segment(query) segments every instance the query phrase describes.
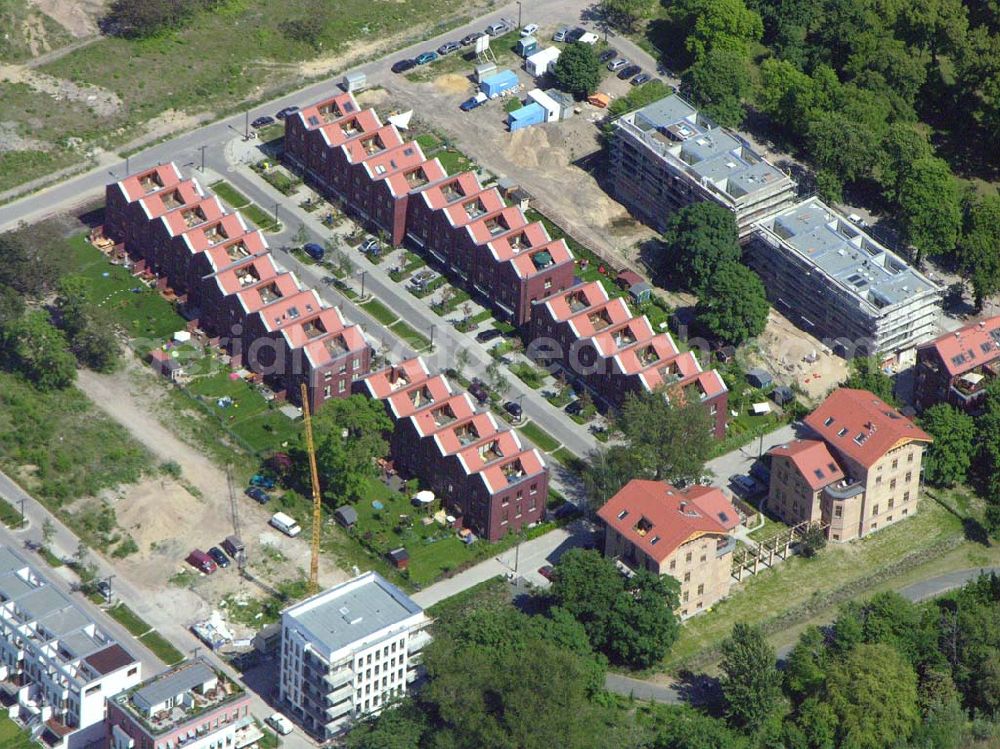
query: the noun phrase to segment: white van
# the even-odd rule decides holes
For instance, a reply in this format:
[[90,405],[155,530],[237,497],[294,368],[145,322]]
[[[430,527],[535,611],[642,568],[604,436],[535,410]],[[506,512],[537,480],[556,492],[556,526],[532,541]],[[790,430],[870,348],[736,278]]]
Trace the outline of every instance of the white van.
[[281,512],[277,512],[270,518],[270,525],[291,537],[295,537],[301,533],[301,528],[295,520],[286,514]]
[[279,734],[283,736],[291,733],[293,729],[291,721],[281,713],[274,713],[266,719],[266,723]]

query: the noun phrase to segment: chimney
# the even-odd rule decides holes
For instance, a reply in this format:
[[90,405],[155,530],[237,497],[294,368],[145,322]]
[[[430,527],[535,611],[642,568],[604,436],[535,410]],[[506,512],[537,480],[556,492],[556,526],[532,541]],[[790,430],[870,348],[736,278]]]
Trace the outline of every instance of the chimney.
[[679,509],[681,513],[685,512],[687,505],[687,501],[681,501],[679,504]]

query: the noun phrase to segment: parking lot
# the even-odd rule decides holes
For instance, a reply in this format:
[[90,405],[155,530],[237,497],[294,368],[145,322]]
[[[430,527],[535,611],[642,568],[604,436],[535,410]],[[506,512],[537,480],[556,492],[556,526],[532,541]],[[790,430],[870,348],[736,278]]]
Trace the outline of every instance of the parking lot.
[[[511,69],[517,74],[520,85],[515,95],[498,97],[469,112],[462,111],[459,106],[478,90],[473,75],[477,59],[471,45],[428,64],[400,73],[392,73],[388,66],[369,77],[369,82],[385,88],[377,93],[380,109],[413,110],[415,118],[448,135],[457,147],[493,175],[513,179],[532,195],[543,211],[581,241],[605,253],[618,253],[626,263],[625,250],[654,235],[652,231],[634,221],[620,204],[613,200],[599,181],[606,177],[598,124],[607,111],[581,101],[570,119],[536,126],[512,133],[507,130],[507,115],[512,99],[522,100],[532,88],[546,89],[554,85],[549,76],[533,79],[522,67],[523,61],[511,51],[520,34],[515,32],[504,35],[492,47],[498,70]],[[530,18],[526,12],[523,21],[538,23],[539,50],[552,45],[551,36],[561,26],[573,26],[577,19],[567,17],[551,20]],[[605,77],[598,90],[615,98],[631,90],[628,80],[620,80],[604,66]],[[598,42],[599,51],[605,48],[604,42]]]

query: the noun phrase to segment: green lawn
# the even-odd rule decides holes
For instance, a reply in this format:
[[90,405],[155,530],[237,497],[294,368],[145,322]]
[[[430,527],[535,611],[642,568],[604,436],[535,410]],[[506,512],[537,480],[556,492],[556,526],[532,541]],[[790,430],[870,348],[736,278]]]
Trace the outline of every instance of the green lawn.
[[789,528],[785,523],[767,516],[768,515],[760,514],[764,519],[764,524],[759,528],[750,533],[749,537],[753,540],[760,542],[773,536]]
[[79,234],[67,240],[64,271],[68,275],[83,276],[88,282],[87,297],[90,302],[108,311],[115,322],[133,339],[161,339],[172,335],[175,331],[185,329],[186,321],[177,312],[174,306],[153,289],[147,287],[121,266],[112,265],[102,253],[87,242],[85,234]]
[[280,221],[276,223],[273,214],[265,211],[260,207],[252,202],[240,209],[241,213],[255,225],[263,231],[268,232],[280,231],[281,227]]
[[20,526],[21,518],[19,507],[16,507],[5,499],[0,499],[0,523],[9,528],[16,528]]
[[461,152],[453,148],[447,148],[436,153],[435,156],[440,162],[442,166],[449,175],[454,175],[474,168],[474,162]]
[[[186,392],[201,403],[203,409],[214,417],[227,430],[236,435],[250,452],[264,452],[276,449],[284,442],[296,438],[299,432],[299,425],[278,410],[276,403],[267,401],[256,387],[241,378],[233,378],[233,372],[216,359],[205,357],[206,366],[199,371],[210,371],[211,375],[195,376],[187,386]],[[232,404],[220,407],[219,400],[225,397],[231,398]]]
[[511,365],[509,368],[511,372],[523,382],[531,388],[536,390],[544,384],[544,379],[545,373],[537,367],[526,363],[520,362]]
[[376,299],[371,300],[359,305],[374,318],[384,325],[388,326],[398,320],[398,315]]
[[[125,429],[105,415],[80,391],[74,387],[59,391],[41,392],[11,373],[0,372],[0,466],[13,477],[19,477],[23,486],[54,510],[65,501],[99,493],[103,489],[136,482],[151,465],[151,456]],[[22,466],[32,466],[24,472]]]
[[518,427],[518,431],[520,432],[536,446],[541,450],[548,453],[552,453],[559,448],[561,443],[546,432],[534,422],[529,421],[522,426]]
[[209,185],[209,189],[230,206],[235,209],[240,209],[249,204],[250,200],[224,180],[219,180]]
[[883,579],[904,571],[907,565],[915,566],[950,550],[963,542],[962,520],[924,496],[917,516],[880,531],[863,540],[846,544],[830,544],[813,559],[794,557],[734,586],[731,596],[714,607],[711,611],[691,619],[683,626],[678,640],[667,655],[666,665],[671,668],[700,664],[691,660],[700,654],[699,660],[711,659],[716,649],[737,621],[747,621],[761,623],[767,632],[776,632],[817,612],[874,589]]
[[426,349],[430,347],[430,342],[429,338],[421,334],[404,321],[400,320],[388,327],[390,329],[415,349],[419,351]]
[[583,461],[571,451],[565,447],[561,447],[549,454],[561,464],[572,471],[581,472],[585,465]]
[[122,625],[134,636],[139,637],[150,632],[152,627],[148,624],[124,604],[120,603],[115,606],[107,610],[108,614]]
[[152,631],[138,638],[140,642],[148,648],[162,661],[168,666],[172,666],[184,660],[184,654],[157,632]]
[[38,745],[32,741],[28,733],[24,731],[4,714],[0,714],[0,746],[4,749],[37,749]]

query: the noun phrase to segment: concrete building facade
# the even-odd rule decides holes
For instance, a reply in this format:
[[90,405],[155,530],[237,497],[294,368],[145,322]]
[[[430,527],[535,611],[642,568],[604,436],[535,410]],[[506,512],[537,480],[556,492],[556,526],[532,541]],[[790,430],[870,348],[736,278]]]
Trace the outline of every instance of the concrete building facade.
[[683,618],[706,610],[728,595],[732,579],[732,554],[737,544],[732,532],[741,522],[740,514],[720,489],[696,485],[680,491],[666,482],[633,479],[597,512],[605,528],[604,556],[619,560],[633,569],[645,569],[656,574],[672,576],[680,582],[680,600],[678,612]]
[[748,237],[755,222],[792,204],[796,195],[796,186],[793,180],[758,154],[736,133],[719,127],[676,93],[616,119],[610,152],[614,196],[640,219],[659,231],[664,231],[669,214],[694,202],[711,201],[733,211],[741,238]]
[[478,411],[469,394],[455,392],[443,374],[432,375],[421,358],[415,358],[373,374],[363,380],[358,389],[371,397],[382,400],[394,425],[390,448],[394,466],[405,475],[416,476],[442,500],[443,507],[455,518],[455,525],[468,528],[487,540],[494,541],[544,518],[549,486],[549,471],[538,449],[524,443],[517,432],[503,425],[489,411]]
[[935,334],[942,290],[868,234],[814,197],[758,222],[748,247],[751,265],[760,276],[771,301],[782,314],[838,352],[848,357],[894,354],[923,342]]
[[430,620],[410,598],[375,572],[369,572],[284,609],[281,619],[280,671],[278,692],[287,714],[320,740],[327,740],[341,734],[356,720],[378,712],[393,699],[402,696],[422,674],[421,651],[432,639],[427,630]]
[[198,659],[181,664],[114,697],[108,701],[107,731],[110,749],[239,749],[238,732],[254,723],[250,711],[250,697],[244,689],[202,659]]
[[0,546],[0,688],[12,702],[7,713],[26,726],[33,738],[37,738],[53,749],[82,749],[105,737],[106,700],[141,681],[141,663],[10,547]]
[[840,542],[857,539],[915,514],[918,508],[922,455],[931,438],[909,419],[868,391],[840,388],[832,393],[804,422],[816,438],[799,440],[773,448],[768,506],[790,525],[808,521],[822,522],[826,527],[829,540]]

